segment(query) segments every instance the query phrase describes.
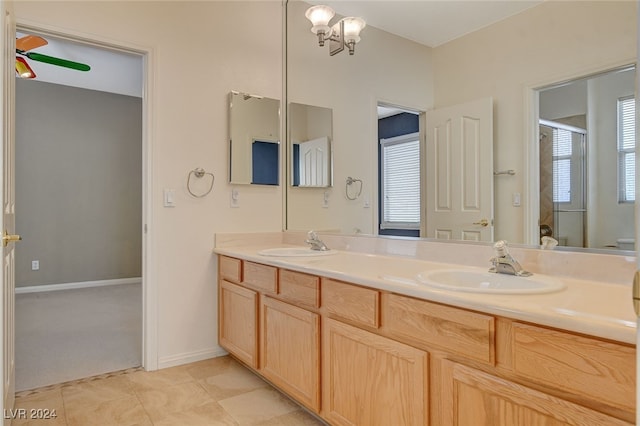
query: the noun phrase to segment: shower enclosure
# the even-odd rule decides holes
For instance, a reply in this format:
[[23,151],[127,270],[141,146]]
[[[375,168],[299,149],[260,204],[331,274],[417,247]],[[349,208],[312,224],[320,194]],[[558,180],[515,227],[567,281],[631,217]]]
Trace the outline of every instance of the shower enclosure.
[[582,128],[554,121],[540,120],[539,124],[540,142],[540,237],[550,236],[559,241],[559,245],[566,245],[576,247],[587,247],[587,231],[587,183],[586,164],[587,158],[586,131]]

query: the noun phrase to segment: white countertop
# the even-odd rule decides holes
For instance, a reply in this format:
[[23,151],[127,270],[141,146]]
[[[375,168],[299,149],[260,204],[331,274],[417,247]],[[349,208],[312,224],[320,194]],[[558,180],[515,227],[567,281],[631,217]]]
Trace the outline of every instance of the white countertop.
[[631,344],[636,344],[636,317],[633,309],[630,286],[563,277],[553,277],[567,285],[565,289],[558,292],[543,294],[519,294],[515,295],[460,292],[436,288],[421,283],[415,279],[420,272],[437,269],[467,268],[458,264],[434,262],[397,256],[370,254],[338,250],[335,255],[311,257],[276,257],[259,255],[260,250],[278,247],[302,247],[284,244],[276,245],[271,244],[234,247],[216,247],[215,253],[311,274],[323,276],[427,300],[552,327]]

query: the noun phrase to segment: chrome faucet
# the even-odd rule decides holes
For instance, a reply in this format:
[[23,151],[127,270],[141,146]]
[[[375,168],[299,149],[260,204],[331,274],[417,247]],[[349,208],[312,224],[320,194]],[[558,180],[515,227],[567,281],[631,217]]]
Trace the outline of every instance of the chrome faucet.
[[322,240],[319,239],[317,233],[313,230],[308,232],[307,237],[308,235],[308,239],[304,242],[310,245],[312,250],[323,251],[328,251],[329,249]]
[[508,274],[525,277],[533,275],[531,273],[524,270],[519,263],[509,254],[506,241],[501,240],[496,242],[493,247],[497,255],[489,260],[493,265],[489,270],[489,272]]

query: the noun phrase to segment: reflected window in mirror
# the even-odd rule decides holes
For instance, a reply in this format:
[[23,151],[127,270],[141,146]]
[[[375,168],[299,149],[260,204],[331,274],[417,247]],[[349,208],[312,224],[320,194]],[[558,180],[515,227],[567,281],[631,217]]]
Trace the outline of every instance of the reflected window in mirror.
[[411,236],[418,237],[420,233],[421,222],[420,201],[421,194],[419,117],[418,113],[379,104],[378,108],[379,170],[379,235]]
[[275,99],[233,91],[229,96],[229,120],[230,124],[229,151],[229,182],[233,184],[279,185],[280,167],[280,101]]
[[617,136],[618,146],[618,199],[620,203],[631,203],[635,202],[635,155],[636,138],[635,131],[636,127],[635,96],[627,96],[618,99],[618,132]]
[[289,103],[289,138],[291,145],[291,185],[299,188],[310,187],[330,187],[332,183],[332,150],[331,146],[333,122],[332,109],[321,107],[295,103]]
[[540,196],[539,226],[540,236],[552,236],[562,246],[609,249],[633,249],[635,229],[634,223],[635,171],[635,66],[621,68],[539,89],[539,174]]

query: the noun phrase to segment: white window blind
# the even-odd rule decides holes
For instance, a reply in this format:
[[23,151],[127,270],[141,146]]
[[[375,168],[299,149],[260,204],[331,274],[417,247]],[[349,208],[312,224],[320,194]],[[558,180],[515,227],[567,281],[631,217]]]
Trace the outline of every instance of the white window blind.
[[381,140],[381,209],[383,217],[381,225],[381,229],[419,229],[420,225],[420,152],[419,133],[411,134],[394,138]]
[[621,203],[635,201],[635,101],[634,97],[626,97],[618,100],[618,134],[617,138],[618,152],[618,198]]
[[558,203],[567,203],[571,202],[571,167],[572,145],[572,132],[568,130],[555,128],[553,130],[553,202]]

